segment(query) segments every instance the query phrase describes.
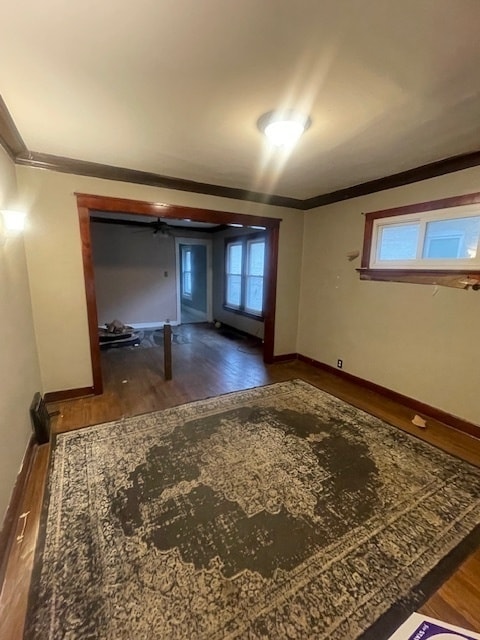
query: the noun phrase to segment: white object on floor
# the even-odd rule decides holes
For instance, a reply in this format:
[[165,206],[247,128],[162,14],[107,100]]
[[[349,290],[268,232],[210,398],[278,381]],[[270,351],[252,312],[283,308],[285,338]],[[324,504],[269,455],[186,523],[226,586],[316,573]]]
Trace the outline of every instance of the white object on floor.
[[415,613],[410,616],[392,636],[387,640],[480,640],[480,634],[466,630],[456,626],[448,624],[439,620],[422,615],[422,614]]
[[418,415],[415,415],[411,422],[416,426],[420,427],[421,428],[426,428],[427,426],[426,422],[423,418]]

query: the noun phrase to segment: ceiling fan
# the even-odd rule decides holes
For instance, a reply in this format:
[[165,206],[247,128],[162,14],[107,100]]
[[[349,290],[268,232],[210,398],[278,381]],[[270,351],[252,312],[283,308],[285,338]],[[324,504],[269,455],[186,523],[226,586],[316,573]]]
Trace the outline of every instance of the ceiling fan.
[[159,233],[163,235],[171,236],[172,232],[171,227],[165,222],[159,218],[151,222],[143,223],[142,224],[149,227],[151,229],[153,229],[153,236]]
[[166,236],[171,236],[173,235],[171,226],[160,218],[159,217],[155,220],[148,222],[140,220],[133,220],[118,218],[107,218],[95,216],[91,216],[91,221],[96,222],[126,226],[136,227],[138,232],[153,231],[153,235],[160,234]]

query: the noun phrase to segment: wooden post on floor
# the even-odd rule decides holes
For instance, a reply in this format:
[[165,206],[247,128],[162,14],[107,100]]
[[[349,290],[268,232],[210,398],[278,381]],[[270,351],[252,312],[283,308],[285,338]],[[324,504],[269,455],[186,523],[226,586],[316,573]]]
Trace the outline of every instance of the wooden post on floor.
[[164,374],[165,380],[172,380],[172,332],[170,324],[164,324],[163,330],[164,336]]

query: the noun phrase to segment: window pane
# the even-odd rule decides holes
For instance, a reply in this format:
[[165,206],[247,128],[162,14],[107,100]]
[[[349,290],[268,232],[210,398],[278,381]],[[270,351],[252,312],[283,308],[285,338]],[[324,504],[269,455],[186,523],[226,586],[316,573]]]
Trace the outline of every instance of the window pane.
[[389,261],[412,260],[416,258],[419,231],[420,225],[417,223],[406,223],[397,225],[381,226],[378,244],[378,260],[383,261]]
[[248,261],[247,274],[255,276],[263,276],[264,270],[265,242],[263,241],[254,241],[248,243]]
[[253,312],[261,313],[263,309],[263,277],[259,276],[248,276],[246,284],[246,309]]
[[227,261],[227,272],[231,274],[242,274],[242,244],[228,244]]
[[193,294],[192,293],[191,276],[191,272],[184,272],[183,277],[183,288],[184,294],[189,295]]
[[442,259],[472,259],[476,257],[478,248],[480,233],[480,216],[461,218],[428,222],[426,226],[426,232],[423,253],[423,258]]
[[241,275],[227,275],[226,302],[228,305],[235,306],[239,307],[241,303]]
[[183,269],[187,271],[191,271],[191,252],[190,250],[186,250],[183,255],[184,257],[184,262]]

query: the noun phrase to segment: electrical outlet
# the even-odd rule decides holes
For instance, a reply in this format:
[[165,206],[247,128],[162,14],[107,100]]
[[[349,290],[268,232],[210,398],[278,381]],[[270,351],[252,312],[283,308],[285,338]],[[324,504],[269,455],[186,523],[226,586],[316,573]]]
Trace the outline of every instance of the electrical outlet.
[[343,367],[343,361],[342,359],[338,359],[337,362],[337,368],[342,369]]

